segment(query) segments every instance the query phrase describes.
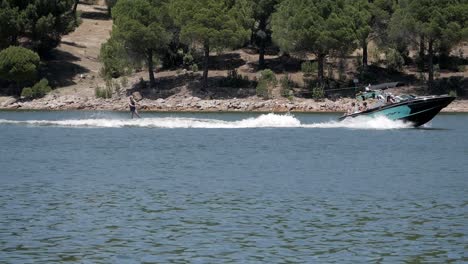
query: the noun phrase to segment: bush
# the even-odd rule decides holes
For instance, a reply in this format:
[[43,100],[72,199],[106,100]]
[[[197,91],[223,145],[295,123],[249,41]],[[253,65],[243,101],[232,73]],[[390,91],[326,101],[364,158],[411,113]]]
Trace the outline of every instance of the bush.
[[21,96],[27,99],[31,99],[43,97],[44,96],[52,90],[48,83],[47,79],[43,78],[45,79],[42,79],[31,88],[27,87],[22,90]]
[[261,97],[265,99],[269,99],[271,96],[271,91],[272,87],[276,86],[277,82],[274,72],[269,69],[267,69],[260,72],[260,78],[257,84],[256,90],[257,96]]
[[323,100],[321,99],[325,98],[325,94],[324,89],[322,86],[317,86],[312,89],[312,98],[316,100]]
[[293,83],[289,77],[289,75],[285,75],[280,81],[281,87],[281,96],[292,99],[292,91]]
[[219,82],[219,86],[224,87],[231,87],[236,88],[247,87],[251,85],[251,84],[250,80],[246,77],[241,76],[243,75],[238,74],[236,69],[235,69],[228,72],[228,77],[224,78]]
[[18,89],[18,94],[19,94],[23,85],[31,84],[36,81],[40,59],[37,53],[25,48],[20,47],[10,46],[9,48],[5,49],[0,52],[0,78],[9,81],[16,82]]
[[101,45],[100,53],[99,58],[103,65],[101,72],[102,77],[107,78],[117,78],[121,76],[126,74],[129,70],[130,63],[127,58],[127,54],[124,45],[122,43],[111,38],[106,42]]
[[189,67],[194,64],[194,59],[191,53],[188,53],[184,55],[183,60],[183,64],[187,67]]
[[270,97],[270,93],[267,82],[265,81],[260,81],[257,83],[256,92],[257,96],[258,96],[265,99],[269,99]]
[[198,65],[196,64],[192,64],[191,67],[191,71],[194,72],[198,72],[199,70]]
[[397,50],[393,49],[389,49],[386,54],[387,67],[389,70],[396,71],[401,71],[405,62],[403,57],[402,56]]
[[262,81],[262,80],[267,82],[267,84],[274,86],[277,84],[277,80],[275,75],[273,71],[269,69],[267,69],[260,72],[260,81]]
[[317,62],[314,62],[308,61],[301,64],[301,69],[304,75],[308,77],[311,76],[318,71],[318,66]]
[[34,98],[33,97],[33,93],[32,88],[28,87],[24,88],[23,89],[21,95],[21,97],[28,99]]
[[96,98],[105,98],[103,99],[111,98],[112,96],[112,88],[107,87],[103,88],[102,88],[98,86],[98,87],[95,88],[95,94]]

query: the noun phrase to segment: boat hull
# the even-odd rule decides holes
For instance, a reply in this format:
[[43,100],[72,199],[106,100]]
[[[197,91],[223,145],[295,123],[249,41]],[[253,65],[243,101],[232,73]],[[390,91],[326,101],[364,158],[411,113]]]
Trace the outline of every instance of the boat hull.
[[429,97],[423,97],[387,105],[361,112],[343,116],[339,119],[340,121],[350,117],[365,116],[375,117],[376,116],[384,116],[392,120],[401,120],[410,123],[416,127],[423,125],[433,119],[440,111],[451,103],[456,98],[451,96],[433,96]]

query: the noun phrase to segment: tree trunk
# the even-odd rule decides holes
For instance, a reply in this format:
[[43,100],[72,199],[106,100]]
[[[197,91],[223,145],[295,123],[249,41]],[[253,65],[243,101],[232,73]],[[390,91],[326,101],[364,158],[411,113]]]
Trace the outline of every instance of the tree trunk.
[[420,70],[420,71],[424,71],[424,67],[425,65],[424,61],[425,51],[425,40],[424,36],[421,36],[419,44],[419,61],[418,66]]
[[151,49],[150,48],[147,52],[147,59],[148,69],[150,84],[150,88],[156,87],[155,86],[155,80],[154,71],[153,56],[153,50]]
[[429,59],[428,64],[429,68],[428,69],[428,84],[429,88],[433,88],[434,74],[433,59],[434,55],[433,46],[433,40],[431,39],[428,44],[428,61]]
[[263,70],[265,67],[265,42],[263,39],[260,44],[259,51],[259,69]]
[[206,88],[208,85],[208,75],[209,57],[210,49],[209,44],[205,43],[204,46],[204,57],[203,74],[203,88]]
[[263,32],[265,34],[261,36],[260,35],[259,52],[259,69],[264,69],[265,67],[265,58],[264,60],[265,55],[266,37],[267,39],[266,32],[267,24],[266,20],[262,19],[261,18],[259,25],[259,30]]
[[324,76],[324,67],[325,55],[323,54],[318,54],[317,58],[318,62],[318,80],[321,86],[322,84],[323,86]]
[[75,0],[74,2],[73,11],[72,11],[75,16],[76,16],[77,7],[79,3],[79,0]]
[[368,44],[366,40],[367,39],[363,39],[362,45],[363,51],[362,63],[365,70],[367,68],[368,64]]

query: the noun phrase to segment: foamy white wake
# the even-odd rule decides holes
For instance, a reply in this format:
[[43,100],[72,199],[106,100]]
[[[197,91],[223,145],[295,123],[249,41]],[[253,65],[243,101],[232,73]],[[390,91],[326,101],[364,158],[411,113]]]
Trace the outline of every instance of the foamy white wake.
[[228,121],[212,119],[184,118],[171,117],[161,118],[123,119],[112,119],[100,118],[94,119],[48,120],[31,120],[21,121],[0,119],[0,124],[6,124],[36,126],[48,126],[71,127],[84,128],[82,127],[97,128],[143,127],[146,128],[222,128],[226,129],[235,128],[340,128],[363,129],[398,129],[411,127],[411,126],[400,121],[393,121],[383,117],[369,118],[371,117],[361,117],[345,120],[340,122],[336,121],[330,121],[321,123],[303,124],[296,118],[292,115],[265,114],[254,118],[249,118],[237,121]]

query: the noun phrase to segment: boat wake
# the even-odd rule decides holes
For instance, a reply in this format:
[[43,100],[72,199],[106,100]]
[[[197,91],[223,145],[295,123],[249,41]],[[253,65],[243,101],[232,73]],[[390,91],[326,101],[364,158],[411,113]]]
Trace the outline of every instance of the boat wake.
[[24,121],[0,119],[0,124],[35,126],[48,126],[65,127],[88,128],[115,128],[130,127],[153,128],[202,128],[211,129],[215,128],[222,129],[261,128],[338,128],[361,129],[383,130],[388,129],[400,129],[412,127],[400,121],[392,121],[382,116],[373,118],[367,117],[359,117],[342,121],[331,121],[319,123],[302,124],[300,120],[289,114],[282,115],[276,114],[265,114],[259,116],[236,121],[228,121],[213,119],[185,118],[181,117],[148,118],[134,119],[112,119],[106,118],[84,119],[56,120],[26,120]]

